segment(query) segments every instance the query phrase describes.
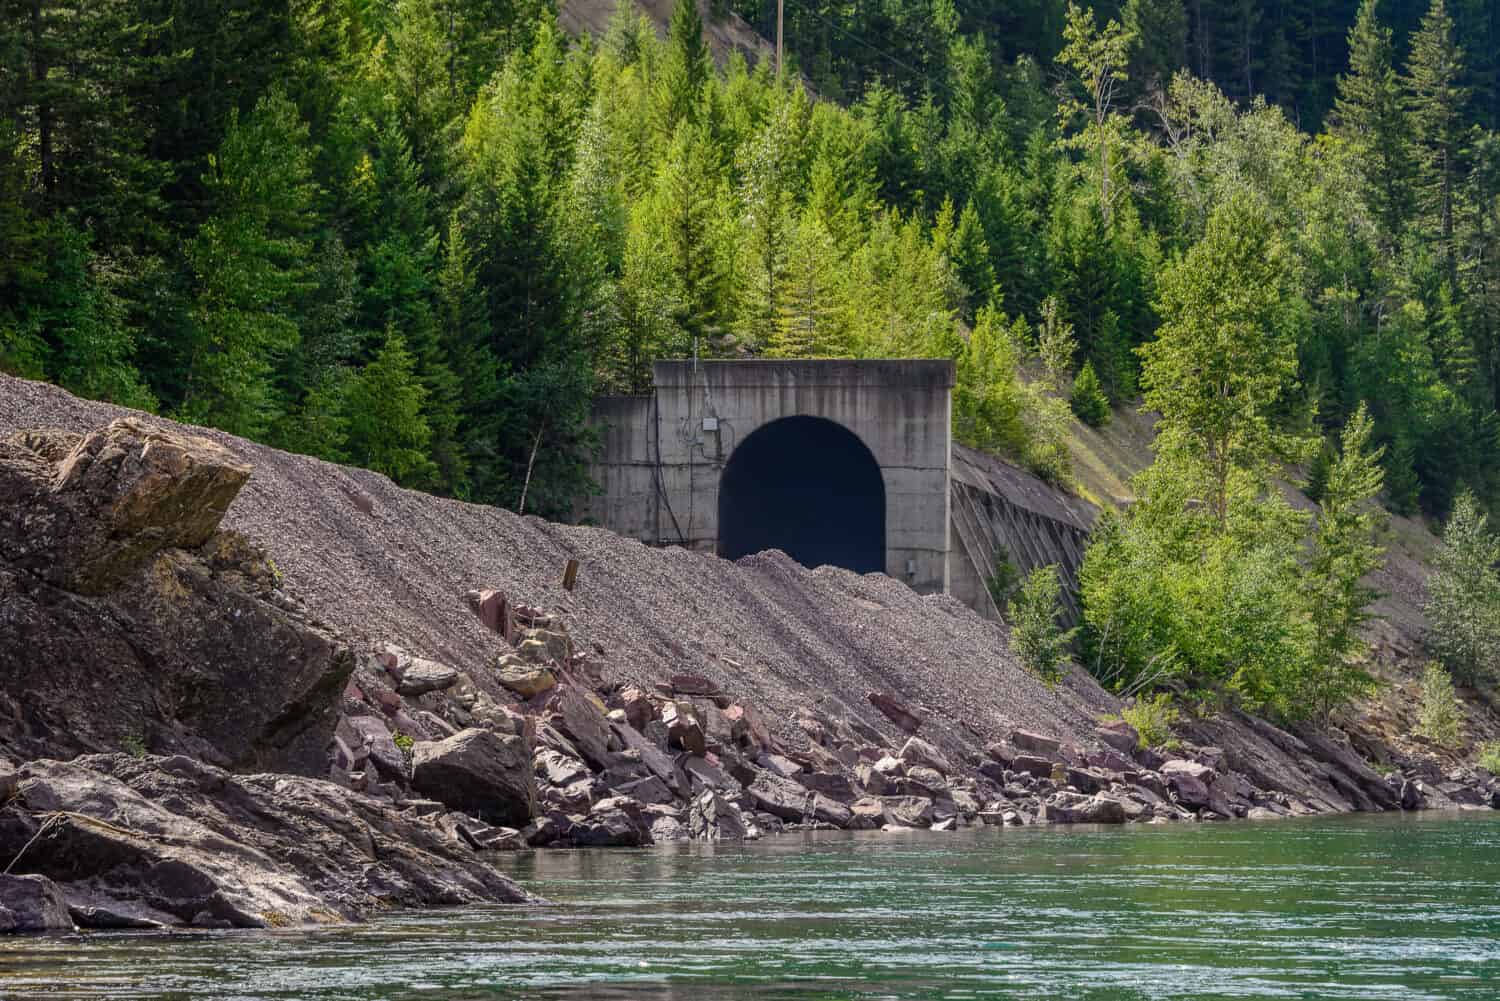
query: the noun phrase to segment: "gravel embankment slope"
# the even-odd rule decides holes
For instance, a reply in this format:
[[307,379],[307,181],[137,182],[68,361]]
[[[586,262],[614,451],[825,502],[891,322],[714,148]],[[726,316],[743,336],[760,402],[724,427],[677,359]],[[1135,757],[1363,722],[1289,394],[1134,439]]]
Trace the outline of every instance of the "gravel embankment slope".
[[[733,563],[676,548],[657,550],[600,529],[568,526],[398,488],[383,476],[270,449],[214,430],[193,429],[227,446],[254,469],[224,524],[267,548],[293,590],[314,613],[362,647],[386,640],[462,669],[475,670],[495,655],[499,642],[466,608],[462,595],[471,588],[496,587],[522,602],[562,611],[579,647],[601,649],[605,677],[650,684],[676,673],[703,674],[762,711],[776,730],[790,733],[797,707],[818,708],[858,717],[894,736],[896,732],[865,698],[870,691],[890,692],[929,716],[924,737],[973,749],[1020,726],[1080,742],[1115,701],[1079,671],[1054,691],[1016,665],[1001,628],[947,597],[922,597],[884,575],[859,576],[836,569],[805,570],[777,552]],[[129,411],[75,398],[55,387],[0,375],[0,434],[34,426],[89,431]],[[583,564],[577,589],[569,595],[559,587],[562,565],[572,556]]]

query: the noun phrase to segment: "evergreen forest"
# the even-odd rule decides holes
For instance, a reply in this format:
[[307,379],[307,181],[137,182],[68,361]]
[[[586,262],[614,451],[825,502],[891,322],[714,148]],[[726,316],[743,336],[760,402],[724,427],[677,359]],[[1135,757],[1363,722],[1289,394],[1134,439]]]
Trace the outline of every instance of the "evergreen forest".
[[[1155,465],[1141,474],[1132,510],[1104,518],[1083,574],[1085,659],[1121,690],[1145,691],[1172,677],[1287,715],[1325,714],[1362,688],[1358,633],[1371,597],[1360,582],[1377,560],[1367,500],[1441,520],[1459,503],[1490,510],[1500,498],[1500,11],[1494,0],[1135,0],[1084,7],[1061,0],[787,0],[786,65],[711,52],[704,29],[734,14],[774,35],[775,0],[680,0],[664,32],[624,2],[601,37],[568,38],[549,0],[0,0],[0,370],[325,458],[365,466],[427,491],[557,517],[587,488],[592,396],[644,390],[659,357],[948,357],[956,360],[955,435],[1066,485],[1070,421],[1104,424],[1113,406],[1142,404],[1161,415]],[[1269,484],[1302,469],[1317,511],[1294,511]]]

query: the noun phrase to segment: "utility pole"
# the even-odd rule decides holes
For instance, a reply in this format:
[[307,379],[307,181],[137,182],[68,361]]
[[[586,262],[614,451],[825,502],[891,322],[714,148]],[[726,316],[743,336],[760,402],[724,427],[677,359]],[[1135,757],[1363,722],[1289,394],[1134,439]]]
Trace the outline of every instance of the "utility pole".
[[777,0],[776,43],[776,71],[778,79],[781,77],[783,69],[783,32],[784,0]]

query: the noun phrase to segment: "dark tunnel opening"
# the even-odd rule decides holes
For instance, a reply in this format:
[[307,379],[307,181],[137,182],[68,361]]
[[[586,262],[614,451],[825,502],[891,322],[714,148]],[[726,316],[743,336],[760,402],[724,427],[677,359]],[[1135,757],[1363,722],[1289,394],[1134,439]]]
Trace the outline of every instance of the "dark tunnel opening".
[[798,415],[777,420],[754,431],[734,450],[721,478],[719,492],[719,554],[732,560],[771,548],[780,549],[805,566],[835,565],[860,573],[885,571],[885,491],[881,471],[871,452],[857,436],[832,420]]

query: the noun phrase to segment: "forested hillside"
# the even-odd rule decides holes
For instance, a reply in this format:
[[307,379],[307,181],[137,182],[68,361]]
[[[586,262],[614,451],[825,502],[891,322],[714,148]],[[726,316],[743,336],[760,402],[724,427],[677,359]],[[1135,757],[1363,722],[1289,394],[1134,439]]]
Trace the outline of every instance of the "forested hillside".
[[[1369,525],[1361,501],[1380,490],[1394,509],[1443,517],[1465,488],[1490,506],[1500,485],[1500,155],[1495,4],[1479,0],[1388,1],[1138,0],[1094,10],[1047,0],[787,4],[789,71],[709,59],[701,22],[728,9],[681,0],[665,37],[624,5],[603,38],[564,38],[546,0],[501,5],[470,0],[0,0],[0,369],[309,453],[368,466],[412,487],[558,514],[585,485],[591,395],[644,388],[656,356],[950,356],[957,359],[956,434],[1065,482],[1068,412],[1095,424],[1138,395],[1162,417],[1158,462],[1137,487],[1143,501],[1102,538],[1086,579],[1087,644],[1097,670],[1146,686],[1165,670],[1297,712],[1345,694],[1302,687],[1315,667],[1353,663]],[[1312,521],[1273,503],[1265,486],[1290,462],[1307,463],[1324,510]],[[1221,622],[1260,623],[1298,622],[1297,634],[1233,635]],[[767,29],[774,5],[754,0],[733,9]],[[1296,583],[1297,567],[1322,559],[1322,591]],[[1263,676],[1295,663],[1301,681]]]

